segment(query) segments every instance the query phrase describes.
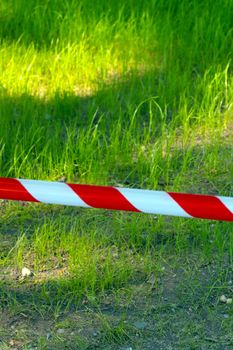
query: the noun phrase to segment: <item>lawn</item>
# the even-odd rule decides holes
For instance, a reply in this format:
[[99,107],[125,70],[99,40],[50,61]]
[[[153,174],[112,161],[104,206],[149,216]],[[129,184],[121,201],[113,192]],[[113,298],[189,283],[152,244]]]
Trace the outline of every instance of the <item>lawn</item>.
[[[0,176],[148,189],[233,196],[233,83],[232,70],[233,48],[233,2],[229,0],[217,1],[154,0],[104,1],[91,2],[84,0],[0,0]],[[157,350],[202,349],[229,350],[233,348],[233,305],[230,301],[233,296],[233,228],[232,223],[59,206],[0,201],[0,349],[58,349]],[[33,275],[26,277],[22,276],[22,267],[29,268]],[[230,302],[223,302],[223,294]]]

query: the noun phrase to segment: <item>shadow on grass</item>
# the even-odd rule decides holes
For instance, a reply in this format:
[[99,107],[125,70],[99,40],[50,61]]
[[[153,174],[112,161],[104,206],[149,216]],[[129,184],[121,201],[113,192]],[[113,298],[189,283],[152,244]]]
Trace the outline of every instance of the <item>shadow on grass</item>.
[[[9,42],[20,42],[26,46],[32,44],[38,49],[44,48],[54,44],[59,44],[59,41],[71,44],[79,42],[86,35],[93,35],[96,27],[100,26],[100,31],[102,25],[108,24],[108,29],[114,33],[116,29],[126,26],[136,18],[138,21],[146,15],[154,18],[154,6],[153,2],[147,1],[148,2],[132,0],[126,4],[123,0],[115,2],[100,1],[91,3],[85,0],[79,2],[73,1],[69,1],[65,2],[61,0],[51,1],[44,3],[37,1],[31,1],[26,4],[24,0],[11,1],[1,0],[0,25],[0,38]],[[170,4],[164,7],[161,3],[160,7],[164,16],[172,7],[175,13],[177,6]]]
[[9,119],[13,126],[17,126],[27,122],[32,124],[37,121],[39,125],[46,127],[52,123],[69,123],[76,121],[79,126],[87,127],[94,115],[94,124],[96,124],[101,115],[104,115],[104,121],[108,123],[119,121],[119,117],[124,117],[121,121],[128,127],[130,117],[140,105],[137,115],[138,121],[138,127],[143,126],[143,123],[148,124],[149,115],[148,114],[148,104],[142,102],[156,97],[159,80],[163,78],[158,70],[144,73],[126,77],[121,82],[121,77],[109,84],[105,84],[101,90],[87,96],[79,96],[73,93],[64,91],[55,93],[53,97],[49,99],[45,96],[41,98],[29,95],[25,93],[20,96],[11,97],[5,93],[4,88],[0,88],[1,95],[0,98],[1,108],[0,110],[2,118]]

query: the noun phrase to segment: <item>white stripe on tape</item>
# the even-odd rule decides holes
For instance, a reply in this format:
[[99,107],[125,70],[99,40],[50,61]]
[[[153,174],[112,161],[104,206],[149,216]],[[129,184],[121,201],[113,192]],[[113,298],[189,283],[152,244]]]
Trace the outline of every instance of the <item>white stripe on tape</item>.
[[66,205],[86,207],[90,207],[66,184],[61,182],[54,182],[44,181],[30,180],[18,179],[31,195],[39,201],[44,203],[53,204],[61,204]]
[[155,191],[135,189],[117,188],[123,196],[125,196],[130,203],[139,210],[143,212],[152,214],[156,212],[157,214],[179,216],[193,218],[187,212],[182,209],[177,202],[173,200],[169,194],[163,191]]
[[233,213],[233,198],[229,197],[220,196],[216,196],[227,208],[230,212],[231,210],[232,215]]

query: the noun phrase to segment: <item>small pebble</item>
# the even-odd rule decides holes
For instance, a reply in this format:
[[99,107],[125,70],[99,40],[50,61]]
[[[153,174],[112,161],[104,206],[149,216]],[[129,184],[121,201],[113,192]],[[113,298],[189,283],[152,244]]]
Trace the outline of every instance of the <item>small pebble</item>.
[[28,268],[24,267],[22,269],[22,277],[29,277],[33,275],[33,274]]
[[58,182],[66,182],[67,181],[67,177],[66,176],[62,176],[62,177],[58,179]]
[[63,329],[58,329],[57,332],[59,334],[64,334],[65,332],[65,330]]
[[228,302],[227,301],[227,299],[225,295],[221,295],[219,300],[224,303]]
[[52,338],[52,335],[49,331],[46,336],[47,341],[48,340]]
[[138,330],[142,330],[145,329],[147,324],[145,322],[141,321],[135,321],[137,322],[133,322],[135,323],[133,324],[135,328],[140,329]]
[[232,298],[227,298],[226,303],[228,304],[232,304]]
[[98,333],[97,335],[97,332],[94,332],[92,333],[93,337],[97,337]]

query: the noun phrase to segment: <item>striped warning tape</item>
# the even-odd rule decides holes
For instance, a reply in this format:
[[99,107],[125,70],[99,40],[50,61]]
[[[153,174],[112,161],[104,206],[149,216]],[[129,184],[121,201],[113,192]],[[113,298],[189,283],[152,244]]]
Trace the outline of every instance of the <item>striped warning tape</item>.
[[108,186],[101,186],[77,184],[70,184],[59,182],[53,182],[33,180],[18,179],[0,178],[0,198],[5,199],[67,205],[84,207],[91,208],[89,207],[148,213],[154,214],[169,215],[193,218],[200,218],[216,220],[233,221],[233,198],[220,196],[192,194],[179,193],[136,189],[120,188]]

